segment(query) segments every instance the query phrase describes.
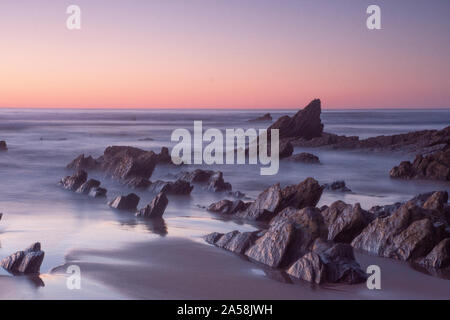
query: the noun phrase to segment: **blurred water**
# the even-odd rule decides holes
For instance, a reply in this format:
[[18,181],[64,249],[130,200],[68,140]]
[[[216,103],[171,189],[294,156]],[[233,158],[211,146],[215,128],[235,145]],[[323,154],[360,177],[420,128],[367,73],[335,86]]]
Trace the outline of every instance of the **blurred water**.
[[[0,212],[4,212],[4,218],[0,223],[1,258],[27,246],[34,241],[42,241],[46,255],[42,269],[44,273],[65,262],[66,255],[73,250],[117,249],[131,242],[144,242],[163,237],[177,237],[202,242],[201,236],[213,231],[254,230],[254,226],[217,217],[200,208],[224,197],[224,195],[207,193],[197,186],[190,197],[171,197],[163,222],[152,222],[136,219],[133,215],[116,212],[107,207],[104,200],[92,199],[60,189],[56,184],[62,177],[71,173],[64,168],[72,159],[81,154],[100,156],[106,147],[112,145],[126,145],[157,151],[163,146],[174,146],[170,141],[171,132],[178,127],[192,130],[194,120],[202,120],[204,128],[267,128],[268,123],[248,123],[249,119],[257,117],[266,112],[243,110],[78,110],[20,110],[0,109],[0,140],[7,140],[9,151],[0,153]],[[224,172],[225,180],[232,184],[233,188],[254,197],[265,188],[280,181],[283,185],[298,183],[311,175],[321,183],[329,183],[339,179],[345,180],[353,192],[348,194],[336,193],[324,193],[319,205],[328,204],[339,199],[352,203],[358,202],[367,209],[376,204],[387,204],[408,199],[419,193],[436,190],[449,190],[449,184],[429,181],[399,181],[390,179],[388,173],[393,166],[406,159],[402,155],[374,154],[358,151],[307,150],[297,148],[296,152],[308,151],[320,156],[322,165],[305,165],[281,161],[279,174],[267,177],[259,176],[259,166],[245,166],[227,165],[213,167]],[[450,110],[371,110],[365,111],[323,111],[322,118],[327,132],[365,137],[393,134],[425,129],[441,129],[450,124]],[[108,199],[131,191],[101,176],[94,174],[108,190]],[[151,180],[166,179],[181,169],[163,166],[157,168]],[[153,195],[145,191],[138,191],[141,207],[151,201]],[[287,114],[292,115],[294,111],[272,110],[274,118]],[[88,296],[97,297],[98,289],[91,281]],[[43,298],[60,291],[60,287],[52,291],[42,289]],[[0,278],[7,275],[6,271],[0,271]],[[115,292],[111,297],[121,294]]]

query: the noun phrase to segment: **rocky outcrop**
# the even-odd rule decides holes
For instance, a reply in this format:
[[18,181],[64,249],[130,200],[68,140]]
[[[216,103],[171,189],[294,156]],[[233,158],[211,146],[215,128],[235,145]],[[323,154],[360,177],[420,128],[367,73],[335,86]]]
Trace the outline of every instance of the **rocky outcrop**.
[[124,185],[130,188],[137,189],[144,189],[148,188],[151,184],[151,183],[148,179],[140,177],[134,177],[130,179],[125,181],[124,180]]
[[164,181],[159,180],[152,183],[151,184],[148,190],[153,193],[157,194],[162,193],[174,195],[189,195],[193,189],[194,188],[188,181],[184,181],[184,180],[179,179],[174,182],[170,182]]
[[299,138],[301,139],[292,139],[291,143],[296,147],[312,148],[319,147],[330,147],[334,149],[365,149],[375,151],[394,151],[418,154],[427,154],[438,151],[444,151],[449,148],[450,142],[450,126],[440,130],[430,130],[418,131],[388,136],[378,136],[360,140],[358,136],[340,136],[329,133],[322,133],[321,136],[311,139]]
[[282,191],[282,199],[279,210],[289,207],[299,209],[307,207],[315,207],[318,202],[319,201],[323,191],[323,187],[313,178],[308,178],[297,185],[287,186]]
[[93,179],[89,179],[89,180],[81,185],[76,191],[78,193],[85,194],[89,194],[92,188],[97,188],[101,185],[100,181]]
[[211,176],[206,187],[206,191],[207,190],[215,192],[222,192],[231,190],[232,188],[231,184],[224,181],[223,174],[222,172],[218,171]]
[[450,267],[450,238],[446,238],[436,245],[430,253],[425,257],[419,260],[418,262],[428,268],[442,269],[445,268]]
[[212,204],[206,209],[211,212],[229,215],[235,214],[244,210],[246,210],[249,204],[247,204],[240,200],[231,201],[229,200],[222,200],[220,201]]
[[288,274],[296,278],[317,284],[328,283],[339,283],[354,284],[366,281],[367,276],[355,259],[352,247],[347,244],[336,244],[331,242],[327,242],[317,239],[313,247],[312,251],[306,254],[295,262],[287,271]]
[[4,151],[8,150],[6,141],[0,141],[0,151]]
[[102,198],[106,197],[107,193],[107,189],[99,187],[95,187],[97,188],[92,188],[89,193],[89,196],[95,198]]
[[281,141],[279,147],[279,159],[283,159],[288,158],[293,154],[294,150],[293,146],[292,145],[289,141]]
[[401,162],[399,166],[394,167],[390,172],[390,176],[393,178],[410,179],[424,179],[437,180],[450,181],[450,148],[444,151],[439,151],[425,156],[417,155],[413,163],[407,161]]
[[119,196],[115,198],[115,199],[108,203],[108,205],[112,207],[120,210],[135,211],[137,210],[137,206],[140,200],[140,199],[136,194],[132,193],[131,193],[126,196]]
[[350,190],[346,185],[345,181],[341,181],[343,180],[339,181],[336,181],[330,184],[324,184],[324,189],[328,191],[339,192],[351,192],[351,188]]
[[183,172],[179,173],[176,177],[181,180],[184,180],[193,183],[206,184],[205,189],[210,191],[217,192],[231,191],[232,187],[230,183],[224,181],[223,174],[221,171],[204,170],[200,169],[197,169],[191,172]]
[[271,121],[273,120],[271,114],[269,113],[268,113],[264,114],[264,115],[254,119],[249,120],[248,122],[266,122]]
[[370,223],[369,213],[362,209],[359,203],[354,205],[348,204],[342,201],[337,201],[321,212],[328,229],[328,235],[327,239],[336,242],[347,243],[351,243],[354,238],[361,233],[363,229]]
[[34,274],[39,273],[41,265],[43,261],[45,253],[41,249],[41,244],[38,242],[32,245],[27,249],[23,251],[19,251],[15,253],[10,256],[3,259],[0,264],[4,269],[14,274]]
[[75,191],[79,188],[86,182],[88,174],[83,170],[78,170],[76,173],[71,176],[68,176],[62,179],[59,183],[63,188],[68,190]]
[[66,166],[68,167],[66,168],[80,170],[97,170],[105,172],[110,177],[126,181],[133,181],[132,178],[141,178],[147,180],[151,177],[155,167],[158,163],[171,163],[171,158],[168,149],[163,147],[159,155],[152,151],[147,151],[137,148],[126,146],[112,146],[107,148],[106,148],[103,155],[96,159],[95,159],[90,156],[86,157],[82,154]]
[[285,116],[280,118],[268,128],[269,133],[271,129],[278,129],[280,139],[293,138],[299,138],[310,139],[321,136],[323,131],[323,125],[320,118],[321,112],[321,100],[316,99],[303,109],[296,113],[293,117]]
[[152,200],[153,201],[144,208],[140,210],[136,213],[136,216],[148,218],[162,218],[163,215],[168,204],[168,200],[165,194],[164,193],[160,193]]
[[216,246],[235,253],[245,255],[253,261],[266,265],[272,268],[280,268],[293,277],[315,283],[358,283],[363,281],[367,278],[354,257],[352,248],[347,244],[336,244],[325,240],[327,236],[327,229],[319,210],[311,207],[299,210],[286,207],[271,223],[268,230],[249,232],[232,231],[226,234],[213,233],[205,237],[205,241]]
[[301,153],[299,154],[293,155],[288,158],[289,161],[300,163],[311,164],[320,164],[320,158],[310,153]]
[[[448,223],[443,219],[444,213],[434,209],[428,209],[418,205],[422,201],[421,197],[417,197],[404,204],[396,211],[387,217],[377,218],[370,223],[352,242],[352,246],[380,256],[406,261],[413,261],[429,254],[440,241],[449,236],[448,231]],[[444,203],[438,204],[434,203],[433,207],[438,207],[446,208],[448,204]],[[440,198],[434,195],[434,199]],[[432,198],[429,203],[433,203]]]

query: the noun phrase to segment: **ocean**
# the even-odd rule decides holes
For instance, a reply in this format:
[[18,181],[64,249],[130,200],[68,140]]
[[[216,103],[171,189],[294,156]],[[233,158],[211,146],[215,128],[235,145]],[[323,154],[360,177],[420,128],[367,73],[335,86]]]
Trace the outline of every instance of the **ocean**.
[[[72,173],[65,166],[80,154],[100,156],[107,146],[126,145],[159,152],[162,146],[172,147],[176,143],[170,141],[172,131],[178,128],[192,129],[195,120],[202,120],[204,129],[267,128],[270,123],[250,123],[249,120],[270,112],[274,118],[295,114],[294,110],[110,110],[0,109],[0,140],[6,140],[9,151],[0,153],[0,212],[4,213],[0,225],[0,259],[27,247],[33,242],[40,241],[45,254],[40,278],[14,277],[0,270],[0,298],[59,299],[105,298],[180,299],[242,299],[419,298],[450,298],[447,280],[433,277],[412,268],[404,263],[357,253],[358,258],[363,266],[375,263],[383,266],[384,284],[382,292],[368,291],[365,285],[311,288],[309,284],[292,284],[283,282],[269,270],[206,244],[201,237],[212,232],[227,232],[233,230],[256,230],[257,226],[245,222],[228,219],[207,212],[203,207],[227,197],[223,194],[211,193],[196,187],[189,197],[171,196],[163,220],[156,222],[135,218],[132,214],[115,211],[108,207],[105,199],[93,199],[64,190],[56,184],[63,177]],[[272,184],[280,182],[283,186],[298,183],[312,176],[322,184],[344,179],[352,193],[324,192],[318,206],[342,200],[348,203],[360,203],[363,209],[407,200],[420,193],[438,190],[450,190],[449,183],[430,181],[398,181],[389,178],[389,170],[402,161],[413,159],[414,155],[391,153],[296,148],[295,153],[310,152],[320,157],[322,165],[310,165],[281,161],[279,173],[273,176],[260,176],[259,166],[239,165],[224,165],[207,168],[223,171],[225,180],[231,183],[234,191],[241,191],[252,199]],[[450,124],[450,109],[436,110],[323,110],[322,117],[326,132],[363,138],[429,129],[442,129]],[[130,190],[98,173],[89,176],[98,178],[108,190],[108,200],[118,195],[134,192],[141,197],[140,208],[150,202],[154,195],[147,191]],[[82,273],[82,290],[69,290],[66,285],[66,267],[72,264],[79,265]],[[159,166],[150,180],[168,180],[185,167]]]

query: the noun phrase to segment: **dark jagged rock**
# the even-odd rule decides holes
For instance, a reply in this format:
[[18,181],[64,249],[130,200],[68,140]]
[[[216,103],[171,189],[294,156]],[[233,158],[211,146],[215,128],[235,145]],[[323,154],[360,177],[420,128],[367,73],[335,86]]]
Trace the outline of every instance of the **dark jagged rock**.
[[425,266],[425,267],[439,269],[450,267],[450,238],[448,238],[443,240],[435,246],[431,252],[425,257],[419,260],[419,263]]
[[418,154],[413,162],[405,161],[398,166],[394,167],[390,172],[390,176],[393,178],[412,179],[424,179],[437,180],[450,181],[450,148],[444,151],[440,151],[424,156]]
[[278,129],[280,139],[289,138],[301,138],[310,139],[321,136],[323,131],[323,125],[320,118],[321,112],[321,101],[317,99],[314,100],[307,106],[292,117],[286,116],[282,117],[269,127],[269,131],[272,129]]
[[45,253],[41,249],[41,244],[38,242],[32,245],[27,249],[23,251],[19,251],[15,253],[10,256],[3,259],[0,263],[3,268],[8,271],[14,274],[34,274],[39,273],[40,267],[43,261]]
[[6,141],[0,141],[0,151],[4,151],[8,150]]
[[440,130],[430,130],[418,131],[402,134],[398,134],[390,136],[379,136],[361,140],[357,137],[340,136],[324,132],[321,136],[311,139],[302,138],[291,141],[294,146],[307,148],[320,147],[330,147],[334,149],[364,149],[376,151],[394,151],[419,154],[427,154],[438,151],[444,151],[449,149],[450,143],[450,126]]
[[115,198],[115,199],[108,203],[108,205],[114,208],[121,210],[136,211],[138,203],[139,203],[140,199],[136,194],[132,193],[131,193],[126,196],[119,196]]
[[307,207],[315,207],[318,202],[319,201],[323,191],[323,187],[313,178],[308,178],[297,185],[287,186],[282,191],[282,200],[280,206],[280,210],[285,209],[283,208],[291,207],[299,209]]
[[207,210],[211,212],[225,214],[229,215],[238,213],[246,209],[248,206],[247,204],[240,200],[231,201],[229,200],[221,200],[220,202],[214,203],[209,206]]
[[142,209],[137,212],[136,215],[137,216],[149,218],[161,218],[163,215],[168,204],[168,200],[165,194],[163,193],[159,193],[152,201],[152,202]]
[[179,179],[187,181],[191,183],[203,183],[208,182],[209,179],[213,176],[215,172],[211,170],[207,170],[197,169],[191,172],[183,172],[179,173],[176,177]]
[[170,182],[164,181],[159,180],[152,183],[151,184],[148,190],[153,193],[163,193],[175,195],[189,195],[194,187],[187,181],[186,181],[179,179],[174,182]]
[[337,201],[321,212],[321,213],[328,228],[328,240],[332,240],[335,242],[349,243],[367,226],[370,221],[368,213],[362,209],[359,203],[354,205],[347,204],[342,201]]
[[292,215],[285,219],[277,219],[275,223],[271,223],[270,228],[247,250],[246,255],[253,260],[262,263],[271,267],[284,267],[289,265],[312,249],[310,248],[317,238],[326,239],[327,235],[327,230],[323,218],[318,209],[312,208],[305,208]]
[[292,145],[289,141],[281,141],[279,147],[279,159],[283,159],[288,158],[293,154],[294,150],[293,146]]
[[157,155],[157,163],[160,164],[171,164],[173,163],[171,157],[170,152],[169,154],[169,149],[166,147],[162,147],[160,154]]
[[84,170],[80,170],[71,176],[68,176],[62,179],[59,183],[64,188],[68,190],[75,191],[79,188],[81,187],[81,185],[85,183],[87,179],[87,174]]
[[271,114],[269,113],[268,113],[264,114],[264,115],[254,119],[249,120],[248,122],[264,122],[271,121],[273,120]]
[[325,184],[324,187],[325,190],[330,191],[349,192],[351,192],[351,188],[350,190],[346,185],[345,181],[336,181],[330,184]]
[[270,187],[260,194],[256,200],[250,204],[246,210],[237,213],[238,217],[250,220],[259,221],[266,221],[270,220],[282,210],[288,207],[299,209],[311,206],[314,207],[320,199],[323,189],[314,178],[309,178],[297,185],[287,186],[282,190],[279,183]]
[[134,177],[124,182],[125,186],[136,189],[144,189],[148,188],[151,184],[151,183],[148,179],[140,177]]
[[106,197],[107,191],[107,189],[99,187],[95,188],[92,188],[89,193],[89,196],[95,198],[101,198]]
[[68,169],[83,170],[89,170],[96,169],[98,164],[96,160],[90,156],[86,157],[82,154],[75,159],[70,163],[67,166]]
[[376,218],[381,218],[389,216],[399,209],[403,204],[401,203],[395,203],[395,204],[380,206],[375,206],[368,210],[371,217],[373,217],[373,219],[372,220]]
[[254,243],[258,235],[258,232],[243,232],[233,231],[226,234],[216,233],[209,234],[205,237],[205,241],[216,246],[229,251],[233,252],[237,254],[244,254],[250,245]]
[[319,157],[309,153],[302,153],[294,155],[293,155],[288,158],[289,161],[297,162],[299,163],[314,164],[318,164],[321,162],[320,161]]
[[206,189],[210,191],[216,192],[220,192],[227,191],[231,190],[232,188],[231,184],[224,181],[223,174],[222,172],[218,171],[211,176],[208,182]]
[[97,188],[101,185],[100,181],[93,179],[89,179],[89,180],[81,185],[76,191],[78,193],[85,194],[89,194],[92,188]]
[[429,253],[437,243],[441,241],[445,235],[445,224],[437,221],[433,222],[437,219],[432,211],[422,208],[410,203],[406,203],[390,216],[376,219],[369,224],[352,242],[353,247],[381,256],[405,261],[418,259]]

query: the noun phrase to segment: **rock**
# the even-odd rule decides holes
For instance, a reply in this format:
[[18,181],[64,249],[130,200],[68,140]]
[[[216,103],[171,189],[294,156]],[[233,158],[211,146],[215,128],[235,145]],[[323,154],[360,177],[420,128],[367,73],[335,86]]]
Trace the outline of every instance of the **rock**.
[[161,218],[163,215],[166,208],[168,204],[168,200],[165,194],[163,193],[159,193],[152,201],[152,202],[142,209],[137,212],[136,215],[137,216],[149,218]]
[[144,137],[146,138],[141,138],[137,140],[140,141],[142,142],[143,141],[154,141],[154,139],[149,137]]
[[89,180],[81,185],[76,191],[78,193],[85,194],[89,194],[92,188],[97,188],[101,185],[100,181],[93,179],[89,179]]
[[87,173],[83,170],[78,170],[74,175],[70,176],[68,176],[62,179],[59,184],[63,186],[63,188],[67,189],[68,190],[75,191],[79,188],[86,182],[87,178]]
[[255,239],[257,238],[258,232],[245,232],[233,231],[226,234],[216,233],[209,234],[205,237],[205,241],[216,246],[229,251],[233,252],[237,254],[244,254],[248,247],[253,244]]
[[157,163],[160,164],[172,164],[172,161],[171,156],[169,153],[169,149],[166,147],[162,147],[160,154],[157,155]]
[[257,199],[249,205],[248,209],[238,214],[241,218],[257,221],[267,221],[271,219],[278,211],[282,198],[280,184],[275,184],[267,189],[259,195]]
[[332,205],[321,212],[328,229],[328,240],[331,240],[335,242],[347,243],[351,243],[354,238],[361,233],[363,229],[367,226],[370,221],[368,217],[368,213],[363,210],[362,209],[359,203],[354,205],[347,204],[342,201],[335,201]]
[[0,141],[0,151],[6,151],[8,149],[7,146],[6,141]]
[[299,209],[307,207],[315,207],[318,202],[319,201],[323,191],[323,187],[313,178],[308,178],[297,185],[287,186],[282,191],[282,200],[280,206],[280,210],[289,207],[291,207]]
[[354,284],[366,281],[367,276],[356,261],[354,255],[352,247],[347,244],[335,244],[331,242],[325,242],[319,239],[315,243],[311,252],[307,253],[293,264],[287,271],[288,274],[296,278],[319,284],[326,283],[339,283]]
[[384,218],[378,218],[371,222],[352,242],[353,247],[359,249],[381,256],[405,261],[417,259],[429,253],[433,248],[444,237],[443,224],[433,224],[427,210],[417,206],[405,204],[393,214]]
[[224,181],[223,174],[222,172],[218,171],[211,176],[208,182],[206,189],[210,191],[217,192],[221,192],[231,190],[232,188],[231,184]]
[[434,210],[444,213],[445,208],[448,201],[448,192],[446,191],[439,191],[431,194],[424,203],[422,207],[425,209]]
[[400,163],[400,165],[391,169],[390,174],[391,178],[412,179],[422,179],[437,180],[450,181],[450,147],[446,151],[438,151],[432,154],[424,156],[420,155],[417,155],[413,163],[406,161]]
[[12,273],[23,274],[34,274],[39,273],[41,265],[43,261],[45,253],[41,250],[41,246],[39,242],[37,242],[24,251],[19,251],[4,259],[0,263],[0,265],[6,270]]
[[248,205],[242,201],[240,200],[233,201],[227,200],[222,200],[220,201],[212,204],[206,209],[211,212],[230,215],[235,214],[242,211],[247,209]]
[[3,217],[3,213],[0,213],[0,222],[2,218]]
[[249,205],[248,209],[237,214],[241,218],[257,221],[267,221],[271,219],[282,210],[288,207],[299,209],[311,206],[314,207],[318,202],[321,196],[323,189],[314,178],[308,178],[297,185],[287,186],[282,191],[279,184],[273,185],[260,194],[256,200]]
[[372,217],[372,221],[376,218],[381,218],[389,216],[400,208],[403,204],[401,203],[396,203],[394,204],[382,206],[375,206],[370,209],[369,210],[369,216]]
[[426,267],[440,269],[450,267],[450,239],[448,238],[443,240],[433,248],[433,250],[425,257],[418,262]]
[[[315,208],[306,208],[301,210],[285,219],[277,219],[275,223],[271,223],[269,229],[259,238],[255,242],[255,244],[246,251],[246,255],[253,260],[262,263],[271,267],[284,267],[289,265],[302,256],[311,250],[312,245],[317,238],[326,239],[327,235],[327,230],[324,222],[319,210]],[[292,210],[288,208],[284,210]]]
[[323,125],[320,118],[321,112],[321,101],[318,99],[314,100],[307,106],[292,117],[285,116],[277,120],[274,124],[270,126],[268,130],[274,129],[278,129],[280,139],[287,138],[301,138],[310,139],[321,136],[323,131]]
[[140,200],[140,199],[136,194],[132,193],[131,193],[126,196],[119,196],[109,203],[107,204],[110,206],[117,209],[122,210],[135,211]]
[[148,179],[140,177],[134,177],[130,179],[125,181],[124,183],[126,187],[137,189],[144,189],[148,188],[151,184],[151,183]]
[[90,156],[86,157],[82,154],[75,159],[70,163],[67,166],[68,169],[83,170],[89,170],[96,169],[98,164],[95,159]]
[[149,191],[157,194],[162,192],[163,193],[175,195],[189,195],[194,187],[188,182],[180,179],[174,182],[168,182],[159,180],[152,183],[151,184],[149,188]]
[[205,183],[209,181],[209,180],[215,173],[214,171],[208,170],[197,169],[191,172],[183,172],[179,173],[176,177],[179,179],[187,181],[191,183]]
[[106,197],[107,191],[107,189],[99,187],[95,188],[92,188],[89,193],[89,196],[95,198],[99,198]]
[[294,150],[294,149],[291,143],[287,141],[281,141],[279,147],[279,159],[282,159],[290,157],[293,154]]
[[319,157],[309,153],[302,153],[294,155],[293,155],[287,159],[290,161],[301,163],[312,164],[320,164],[320,162]]
[[388,136],[379,136],[361,140],[357,137],[340,136],[333,134],[323,132],[321,136],[311,139],[300,138],[291,141],[294,146],[307,148],[320,147],[329,147],[335,149],[364,149],[376,151],[394,151],[411,153],[424,155],[435,152],[448,150],[450,145],[450,126],[442,130],[426,130]]
[[345,181],[336,181],[330,184],[325,184],[324,187],[325,190],[330,191],[348,192],[352,192],[351,191],[346,185]]
[[234,191],[236,192],[229,192],[228,195],[235,198],[240,199],[245,197],[245,194],[239,191]]
[[264,114],[264,115],[254,119],[249,120],[248,122],[261,122],[272,121],[272,117],[270,113],[268,113]]

